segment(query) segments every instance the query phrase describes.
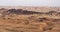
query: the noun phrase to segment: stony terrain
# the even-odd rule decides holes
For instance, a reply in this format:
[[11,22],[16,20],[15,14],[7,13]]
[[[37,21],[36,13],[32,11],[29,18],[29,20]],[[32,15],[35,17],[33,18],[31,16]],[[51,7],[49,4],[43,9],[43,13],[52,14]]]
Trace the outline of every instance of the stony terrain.
[[0,9],[0,32],[60,32],[60,12],[55,11],[43,12],[30,11],[21,9],[7,9],[4,8]]

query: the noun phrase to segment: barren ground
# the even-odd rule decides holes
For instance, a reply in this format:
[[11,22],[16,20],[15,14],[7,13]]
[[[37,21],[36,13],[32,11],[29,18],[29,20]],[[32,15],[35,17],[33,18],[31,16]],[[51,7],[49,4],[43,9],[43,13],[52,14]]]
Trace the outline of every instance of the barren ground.
[[[5,15],[4,14],[2,15],[0,14],[0,32],[60,32],[60,15],[57,16],[54,14],[54,15],[50,15],[48,14],[46,15],[46,14],[31,14],[31,15],[20,14],[20,15],[17,15],[17,14]],[[8,10],[8,9],[7,9]],[[1,10],[0,11],[1,11]],[[5,11],[5,10],[4,10]],[[1,13],[1,12],[0,13]]]

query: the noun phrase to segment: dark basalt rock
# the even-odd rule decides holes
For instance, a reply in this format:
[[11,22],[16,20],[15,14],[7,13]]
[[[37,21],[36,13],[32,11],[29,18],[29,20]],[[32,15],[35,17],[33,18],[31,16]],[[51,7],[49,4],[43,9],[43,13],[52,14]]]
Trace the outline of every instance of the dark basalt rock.
[[20,9],[8,9],[10,10],[6,11],[7,12],[10,14],[12,13],[13,14],[40,14],[40,12],[37,12],[31,11]]

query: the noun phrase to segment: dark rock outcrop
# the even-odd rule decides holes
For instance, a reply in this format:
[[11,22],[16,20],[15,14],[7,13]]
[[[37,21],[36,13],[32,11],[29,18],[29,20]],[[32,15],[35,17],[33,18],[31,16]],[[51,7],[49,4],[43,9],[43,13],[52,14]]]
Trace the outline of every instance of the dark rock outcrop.
[[9,13],[7,14],[12,14],[10,13],[15,14],[42,14],[40,12],[28,11],[29,10],[17,9],[10,9],[7,11],[5,11]]

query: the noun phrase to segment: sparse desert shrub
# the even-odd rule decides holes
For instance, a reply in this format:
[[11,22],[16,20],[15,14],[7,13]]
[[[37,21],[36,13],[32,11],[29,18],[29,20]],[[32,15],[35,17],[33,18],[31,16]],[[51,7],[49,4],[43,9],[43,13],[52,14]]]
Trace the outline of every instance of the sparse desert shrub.
[[54,28],[50,26],[47,27],[42,29],[44,30],[42,31],[46,31],[51,30]]
[[54,19],[53,22],[60,22],[60,19]]
[[49,19],[45,18],[39,18],[39,22],[43,22]]
[[8,19],[10,19],[9,17]]
[[56,11],[50,11],[45,14],[52,15],[54,15],[58,12]]

